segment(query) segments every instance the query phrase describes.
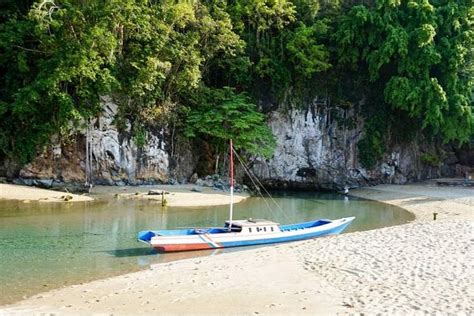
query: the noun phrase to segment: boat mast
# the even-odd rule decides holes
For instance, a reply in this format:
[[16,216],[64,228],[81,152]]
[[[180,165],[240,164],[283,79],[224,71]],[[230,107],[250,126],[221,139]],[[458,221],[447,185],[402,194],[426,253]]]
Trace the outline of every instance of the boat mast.
[[233,156],[233,148],[232,139],[230,139],[230,203],[229,218],[230,216],[229,223],[229,230],[233,229],[232,228],[233,207],[233,197],[234,183]]

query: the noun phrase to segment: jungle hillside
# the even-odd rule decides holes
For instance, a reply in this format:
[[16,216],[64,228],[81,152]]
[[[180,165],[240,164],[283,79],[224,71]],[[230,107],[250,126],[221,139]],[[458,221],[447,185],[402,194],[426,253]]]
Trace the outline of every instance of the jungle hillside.
[[325,96],[340,107],[353,108],[365,118],[364,135],[358,143],[361,163],[369,168],[384,154],[388,141],[409,139],[420,135],[434,142],[468,146],[474,142],[473,86],[474,82],[474,2],[470,0],[340,0],[191,0],[187,1],[123,0],[94,1],[88,0],[3,0],[0,4],[0,161],[30,162],[54,135],[60,135],[101,114],[100,97],[110,95],[119,103],[115,123],[120,129],[129,125],[137,145],[144,141],[143,134],[146,130],[169,126],[189,139],[202,138],[218,149],[230,138],[247,153],[271,157],[275,140],[265,122],[267,112],[300,107],[319,95]]

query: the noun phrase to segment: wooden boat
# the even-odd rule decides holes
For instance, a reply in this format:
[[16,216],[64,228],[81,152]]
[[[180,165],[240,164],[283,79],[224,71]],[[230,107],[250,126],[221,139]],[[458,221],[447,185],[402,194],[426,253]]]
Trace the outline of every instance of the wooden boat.
[[230,221],[226,221],[225,226],[221,228],[194,228],[175,230],[141,231],[138,235],[138,240],[148,244],[159,251],[165,252],[195,250],[210,249],[265,244],[286,242],[306,239],[340,233],[354,220],[354,216],[335,220],[321,219],[313,221],[295,224],[285,225],[280,225],[272,221],[248,219],[249,220],[235,220],[230,226]]
[[159,251],[166,252],[210,249],[243,246],[277,243],[294,241],[329,235],[338,234],[344,230],[354,219],[354,217],[343,218],[335,220],[323,219],[294,224],[284,225],[263,219],[232,220],[233,206],[232,202],[233,196],[233,157],[232,140],[230,144],[231,149],[230,154],[230,195],[231,199],[230,208],[230,219],[226,221],[224,227],[194,228],[170,230],[142,231],[138,233],[138,240],[148,244]]

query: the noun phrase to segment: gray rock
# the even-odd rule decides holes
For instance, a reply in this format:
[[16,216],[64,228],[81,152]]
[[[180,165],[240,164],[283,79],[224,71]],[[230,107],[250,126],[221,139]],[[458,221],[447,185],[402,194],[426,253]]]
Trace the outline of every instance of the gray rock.
[[53,183],[53,179],[39,179],[35,181],[37,186],[41,188],[45,188],[48,189],[52,187]]
[[218,182],[219,183],[215,183],[213,186],[213,189],[217,190],[224,191],[224,186],[223,184]]
[[156,195],[169,194],[169,192],[164,190],[149,190],[148,195]]
[[382,163],[380,169],[381,172],[384,176],[391,177],[395,174],[395,168],[394,166],[390,166],[386,163]]
[[[331,113],[327,109],[326,100],[315,99],[313,103],[305,109],[293,109],[286,112],[278,111],[270,113],[268,122],[277,141],[277,145],[273,157],[268,160],[256,158],[251,169],[255,175],[269,187],[280,189],[290,188],[299,189],[322,189],[339,190],[349,183],[353,187],[371,185],[379,183],[404,183],[438,175],[437,171],[425,168],[419,164],[420,150],[422,140],[401,145],[393,145],[389,152],[383,158],[372,170],[366,170],[360,166],[357,147],[359,141],[363,136],[363,119],[357,116],[353,110],[346,110],[331,106]],[[358,123],[350,127],[341,125],[341,121],[333,117],[344,117]]]
[[197,173],[193,173],[193,174],[189,179],[189,183],[195,184],[197,182],[198,178],[198,177]]
[[[456,176],[457,164],[463,161],[472,161],[468,152],[463,154],[451,152],[447,153],[446,165],[438,168],[424,166],[420,161],[421,153],[436,152],[435,145],[425,142],[425,148],[421,148],[424,142],[418,139],[406,144],[390,145],[389,152],[371,171],[362,167],[359,162],[357,144],[363,136],[364,121],[351,109],[342,109],[332,104],[328,110],[329,102],[325,99],[317,98],[305,108],[301,106],[288,110],[274,111],[270,113],[268,122],[277,140],[276,151],[271,159],[256,158],[252,164],[252,170],[263,183],[277,189],[293,188],[298,189],[342,189],[348,184],[352,187],[371,185],[379,183],[402,183],[445,175]],[[139,148],[131,131],[131,124],[125,123],[124,128],[119,131],[114,123],[118,108],[111,97],[101,97],[102,115],[98,118],[91,121],[92,130],[91,135],[93,177],[96,184],[116,185],[137,184],[177,183],[176,178],[182,183],[187,179],[198,186],[212,187],[221,190],[228,190],[228,180],[217,175],[209,175],[200,180],[192,173],[196,168],[196,153],[188,140],[179,140],[174,143],[172,156],[165,141],[168,137],[165,129],[149,131],[145,132],[145,143]],[[49,188],[50,182],[41,183],[32,179],[56,178],[68,183],[73,182],[84,183],[85,172],[85,121],[83,126],[77,129],[76,141],[61,144],[58,137],[51,138],[51,144],[33,163],[26,165],[17,173],[10,173],[9,178],[18,173],[19,177],[13,181],[18,184],[31,185],[37,184]],[[242,169],[236,168],[237,180],[243,174]],[[355,124],[342,125],[342,121],[350,120]],[[3,167],[0,162],[0,170],[10,170],[9,166]]]
[[[125,183],[132,183],[137,180],[157,182],[166,182],[169,177],[169,155],[165,147],[165,130],[146,132],[144,145],[140,148],[135,144],[133,136],[130,131],[132,127],[127,123],[124,129],[118,130],[114,121],[118,108],[111,97],[101,97],[102,115],[98,118],[91,121],[89,126],[92,127],[90,140],[94,183],[111,185]],[[85,181],[86,141],[86,121],[82,123],[76,130],[70,131],[76,133],[75,142],[59,143],[59,137],[52,137],[50,146],[32,163],[24,166],[19,172],[20,177],[24,179],[47,178],[60,178],[66,182]],[[31,185],[30,181],[19,180],[16,182]]]
[[[252,171],[267,184],[271,182],[275,188],[293,187],[314,189],[323,188],[343,187],[346,178],[350,170],[356,163],[356,144],[359,139],[360,130],[356,129],[351,130],[340,128],[338,122],[331,119],[323,104],[317,98],[313,104],[305,110],[298,109],[291,110],[287,113],[273,112],[270,117],[269,124],[277,140],[277,147],[271,160],[257,159],[254,163]],[[345,115],[350,115],[341,109],[333,109],[334,112],[338,111]]]
[[212,187],[214,186],[214,182],[211,180],[207,180],[203,182],[202,186],[208,187]]
[[13,183],[16,184],[21,185],[32,186],[34,185],[34,181],[33,179],[17,178],[13,180]]

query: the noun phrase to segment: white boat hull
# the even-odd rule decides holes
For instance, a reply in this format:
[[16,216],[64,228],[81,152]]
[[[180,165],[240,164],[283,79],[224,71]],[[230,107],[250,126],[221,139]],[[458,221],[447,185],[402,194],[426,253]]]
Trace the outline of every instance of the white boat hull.
[[251,233],[242,231],[242,232],[204,233],[176,235],[159,235],[160,231],[148,241],[139,237],[139,240],[144,241],[156,249],[163,252],[181,251],[211,249],[255,245],[277,243],[301,240],[329,235],[339,234],[353,221],[354,217],[350,217],[331,221],[327,220],[327,223],[318,226],[301,228],[300,226],[307,223],[291,225],[281,226],[282,229],[274,232],[257,232]]

